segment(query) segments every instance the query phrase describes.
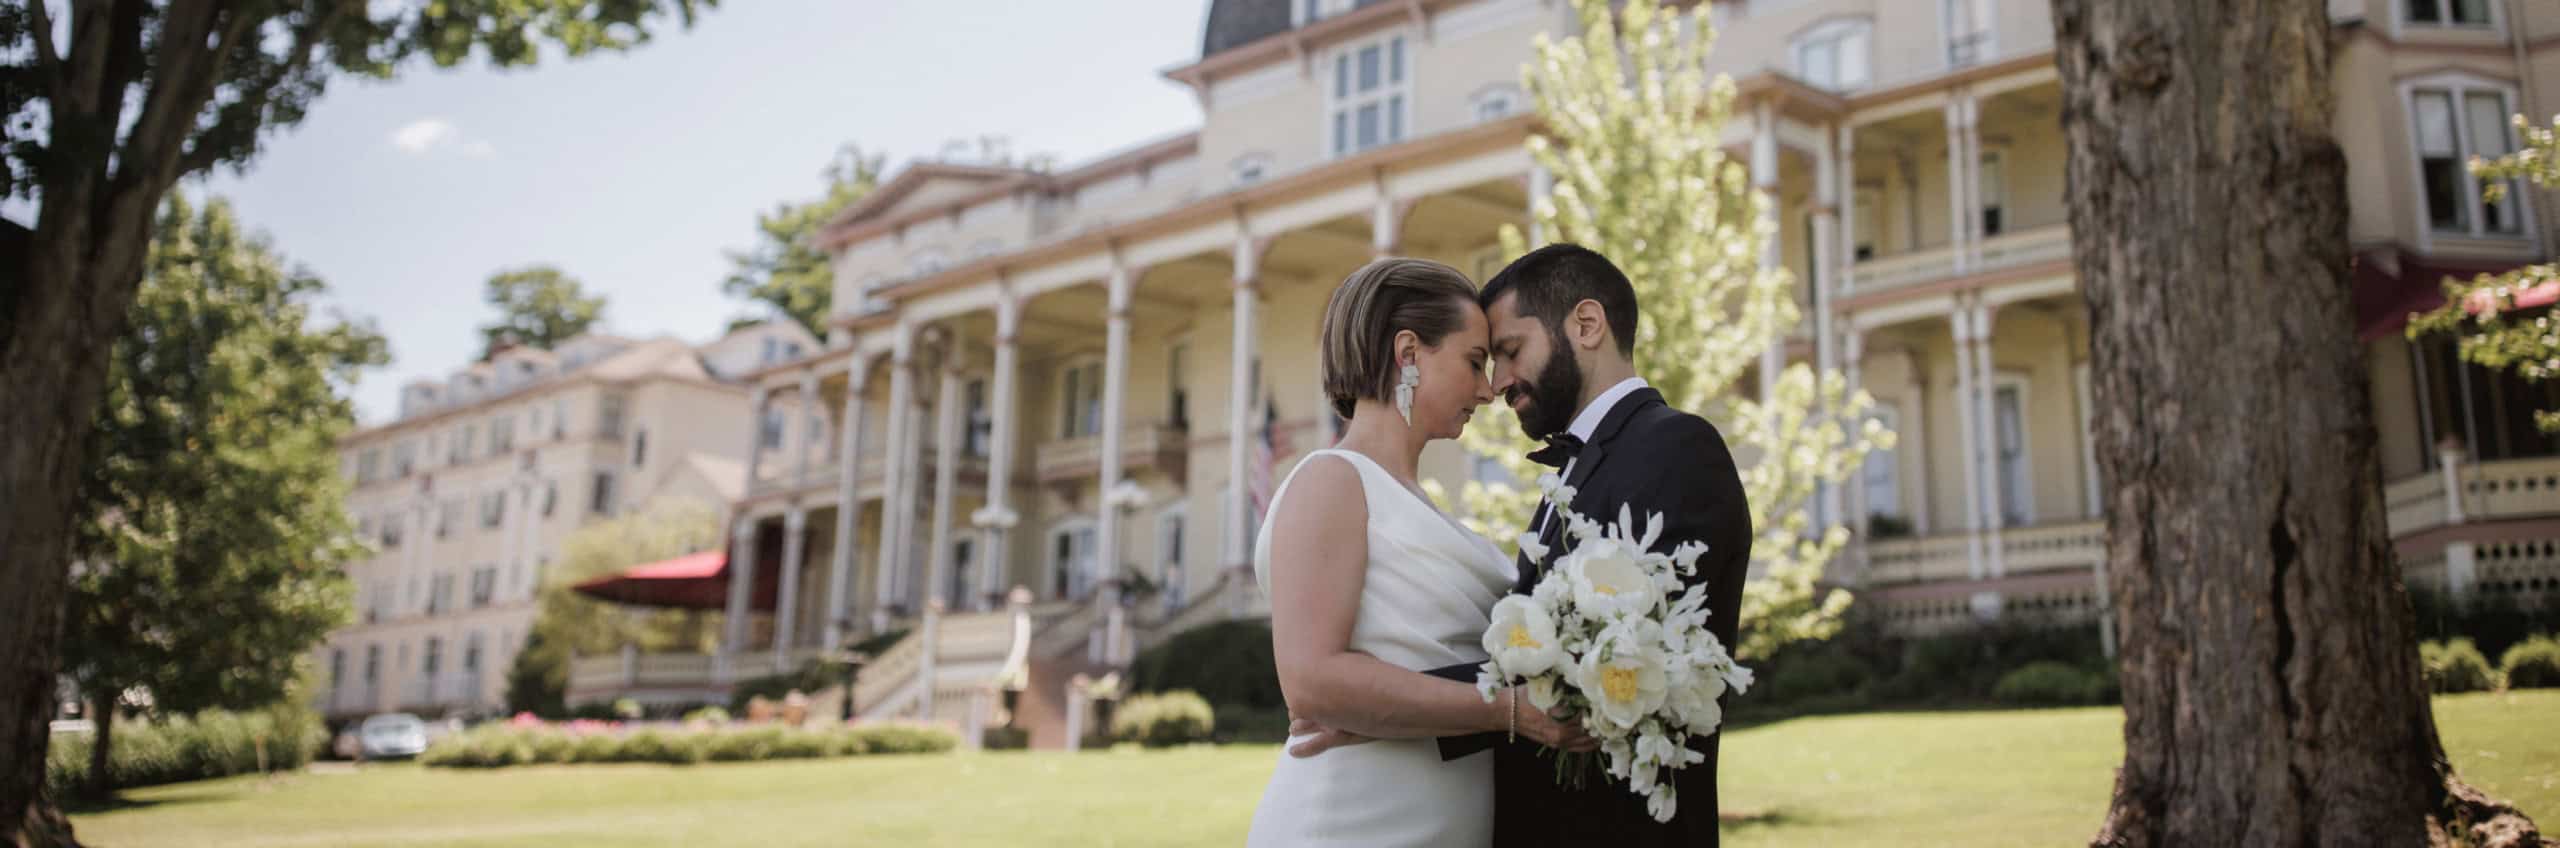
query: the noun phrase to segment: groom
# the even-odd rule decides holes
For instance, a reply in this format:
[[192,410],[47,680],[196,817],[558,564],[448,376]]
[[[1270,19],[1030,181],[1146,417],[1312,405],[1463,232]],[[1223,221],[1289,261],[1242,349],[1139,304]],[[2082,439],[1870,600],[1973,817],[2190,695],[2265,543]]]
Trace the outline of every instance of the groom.
[[[1734,646],[1752,536],[1745,496],[1722,435],[1703,418],[1674,409],[1635,372],[1633,343],[1639,312],[1631,282],[1609,259],[1579,245],[1555,244],[1529,252],[1487,281],[1478,295],[1491,323],[1492,389],[1515,411],[1526,435],[1549,443],[1530,457],[1553,467],[1575,491],[1572,510],[1610,521],[1624,504],[1640,514],[1659,510],[1668,524],[1656,549],[1666,552],[1684,542],[1701,541],[1709,546],[1690,582],[1704,582],[1710,599],[1709,629],[1728,647]],[[1716,779],[1718,736],[1691,741],[1706,760],[1676,772],[1679,812],[1669,824],[1653,821],[1642,799],[1594,768],[1579,790],[1556,785],[1553,760],[1532,743],[1480,736],[1441,739],[1443,757],[1454,758],[1495,746],[1495,845],[1715,846],[1718,838]],[[1514,592],[1527,594],[1564,550],[1563,532],[1542,501],[1529,528],[1545,543],[1550,556],[1536,562],[1521,556]],[[1358,739],[1329,731],[1291,751],[1303,757]],[[1470,664],[1431,672],[1473,683],[1477,668]]]

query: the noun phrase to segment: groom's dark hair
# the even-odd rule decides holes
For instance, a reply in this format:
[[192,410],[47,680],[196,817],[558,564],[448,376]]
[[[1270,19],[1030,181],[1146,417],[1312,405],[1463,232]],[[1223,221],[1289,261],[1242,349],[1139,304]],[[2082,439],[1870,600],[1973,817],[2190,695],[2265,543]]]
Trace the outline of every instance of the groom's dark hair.
[[1479,304],[1489,310],[1494,303],[1507,294],[1517,294],[1519,313],[1536,318],[1555,332],[1575,305],[1588,298],[1600,304],[1621,355],[1632,356],[1639,316],[1637,300],[1629,279],[1609,260],[1597,252],[1575,244],[1557,243],[1538,248],[1516,259],[1485,283],[1478,294]]

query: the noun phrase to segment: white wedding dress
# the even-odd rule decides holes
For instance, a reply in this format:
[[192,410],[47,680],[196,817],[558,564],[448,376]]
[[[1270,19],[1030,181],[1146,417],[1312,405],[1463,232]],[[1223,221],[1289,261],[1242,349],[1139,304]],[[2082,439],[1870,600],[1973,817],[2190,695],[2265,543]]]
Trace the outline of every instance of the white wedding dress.
[[[1298,467],[1332,456],[1357,468],[1366,495],[1368,564],[1349,648],[1401,667],[1420,670],[1485,660],[1481,640],[1492,606],[1514,582],[1514,565],[1491,542],[1451,521],[1427,500],[1360,453],[1331,449],[1312,452]],[[1492,756],[1486,751],[1444,763],[1433,739],[1377,741],[1333,749],[1312,758],[1294,758],[1284,750],[1253,819],[1249,846],[1479,846],[1491,843],[1493,803]],[[1267,594],[1270,584],[1272,530],[1266,523],[1255,545],[1256,578]],[[1285,480],[1274,496],[1274,510],[1284,503],[1289,487]]]

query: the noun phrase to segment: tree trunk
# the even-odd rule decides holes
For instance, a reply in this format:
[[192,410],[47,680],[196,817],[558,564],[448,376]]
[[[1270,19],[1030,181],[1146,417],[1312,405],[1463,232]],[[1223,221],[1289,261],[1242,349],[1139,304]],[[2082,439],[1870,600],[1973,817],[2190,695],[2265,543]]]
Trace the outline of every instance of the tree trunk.
[[2121,643],[2126,755],[2098,845],[2536,844],[2532,822],[2457,782],[2439,744],[2419,672],[2409,608],[2385,523],[2362,350],[2354,334],[2343,154],[2332,138],[2331,36],[2324,0],[2055,0],[2074,259],[2091,319],[2097,462],[2107,490],[2108,584]]
[[91,799],[104,800],[110,797],[115,789],[114,778],[110,768],[111,759],[112,727],[115,716],[115,696],[111,694],[95,694],[89,698],[95,728],[90,754],[90,764],[85,790]]

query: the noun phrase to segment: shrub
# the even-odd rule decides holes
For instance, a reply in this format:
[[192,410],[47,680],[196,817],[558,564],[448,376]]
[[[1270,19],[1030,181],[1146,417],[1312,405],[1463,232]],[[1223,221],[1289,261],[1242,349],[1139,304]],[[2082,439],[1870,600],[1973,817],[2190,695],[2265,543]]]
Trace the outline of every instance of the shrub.
[[842,752],[847,755],[936,753],[947,752],[957,746],[958,740],[953,733],[937,727],[892,723],[850,725],[843,731],[846,740],[842,745]]
[[2508,688],[2560,688],[2560,639],[2545,635],[2530,638],[2515,644],[2505,652],[2500,665]]
[[2560,605],[2525,606],[2515,595],[2483,593],[2465,600],[2458,600],[2437,591],[2415,590],[2409,594],[2418,638],[2427,641],[2443,641],[2461,637],[2471,638],[2484,656],[2500,657],[2513,646],[2539,633],[2550,633],[2560,630]]
[[1995,685],[1993,694],[1995,699],[2004,703],[2027,705],[2066,705],[2096,703],[2106,682],[2098,675],[2067,663],[2052,661],[2037,661],[2015,669],[2002,676]]
[[1190,691],[1176,691],[1159,694],[1132,696],[1119,706],[1111,722],[1111,737],[1119,741],[1139,743],[1147,747],[1158,748],[1210,741],[1215,723],[1214,712],[1206,699]]
[[1749,693],[1770,702],[1785,703],[1854,694],[1866,687],[1875,674],[1864,661],[1843,650],[1808,650],[1787,653],[1768,663],[1767,678]]
[[[217,710],[151,721],[127,719],[112,725],[108,768],[116,787],[136,787],[251,773],[261,770],[284,771],[300,768],[321,750],[328,735],[324,724],[307,710],[287,705],[256,712],[239,713]],[[64,733],[51,736],[46,763],[46,780],[58,798],[76,795],[88,779],[92,735]]]
[[1213,707],[1215,725],[1213,731],[1214,740],[1223,744],[1277,744],[1286,740],[1289,717],[1285,708],[1265,708],[1226,704],[1220,704]]
[[614,762],[643,762],[685,765],[701,762],[705,755],[707,740],[705,734],[660,731],[656,729],[647,729],[628,735],[617,749]]
[[596,732],[574,736],[568,761],[580,763],[601,763],[621,761],[619,755],[622,739],[620,735],[610,732]]
[[2446,642],[2429,642],[2421,644],[2422,675],[2430,691],[2438,693],[2454,693],[2492,690],[2498,688],[2497,672],[2470,638],[2456,638]]
[[726,712],[733,715],[746,713],[749,702],[760,696],[779,705],[788,693],[795,690],[809,695],[842,683],[842,666],[811,662],[794,671],[740,680],[733,688]]
[[688,724],[702,723],[725,724],[731,722],[731,716],[728,710],[718,705],[706,705],[684,713],[681,720]]
[[769,726],[703,732],[705,759],[721,762],[741,762],[767,759],[781,740],[784,730],[780,726]]
[[533,728],[524,731],[530,756],[529,763],[566,763],[574,761],[577,743],[581,740],[563,731],[550,728]]
[[1256,708],[1285,708],[1277,677],[1268,624],[1249,621],[1233,621],[1210,624],[1184,631],[1136,657],[1130,668],[1130,692],[1155,693],[1188,690],[1211,703]]
[[791,728],[783,731],[773,742],[765,754],[770,759],[802,759],[840,756],[845,753],[837,736],[824,730]]
[[986,750],[1019,750],[1028,748],[1029,740],[1029,733],[1026,729],[1011,727],[992,727],[985,730],[982,735],[981,747]]

